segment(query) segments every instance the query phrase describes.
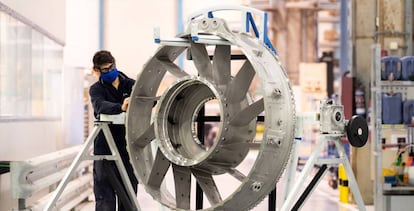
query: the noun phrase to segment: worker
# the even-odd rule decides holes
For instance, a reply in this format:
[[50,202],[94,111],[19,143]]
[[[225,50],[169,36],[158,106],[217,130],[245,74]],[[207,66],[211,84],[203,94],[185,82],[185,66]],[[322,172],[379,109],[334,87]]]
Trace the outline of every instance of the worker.
[[[135,80],[131,79],[117,69],[115,59],[109,51],[102,50],[95,53],[93,57],[93,73],[100,79],[91,86],[89,92],[94,111],[95,118],[99,120],[99,114],[119,114],[126,111],[129,103],[129,99]],[[95,160],[93,172],[95,201],[96,201],[95,210],[104,211],[115,211],[118,202],[118,210],[127,210],[120,200],[119,194],[116,198],[117,193],[113,178],[110,178],[108,171],[111,170],[116,173],[116,178],[123,184],[117,167],[114,161],[109,161]],[[109,127],[114,140],[122,160],[135,193],[137,193],[137,189],[138,181],[134,174],[132,166],[129,160],[129,156],[126,147],[126,136],[125,125],[121,124],[110,124]],[[103,132],[101,131],[94,141],[94,155],[105,155],[112,154],[105,139]],[[125,186],[124,191],[128,190]]]

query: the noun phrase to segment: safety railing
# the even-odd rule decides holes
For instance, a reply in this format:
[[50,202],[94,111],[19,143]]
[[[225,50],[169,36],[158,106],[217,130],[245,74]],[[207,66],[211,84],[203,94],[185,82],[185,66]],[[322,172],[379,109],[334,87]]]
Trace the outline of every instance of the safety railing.
[[[56,188],[57,184],[63,177],[77,154],[81,149],[82,145],[79,145],[29,159],[22,161],[14,161],[10,162],[11,183],[11,189],[12,197],[18,201],[18,210],[42,210],[52,195],[51,192]],[[92,179],[92,174],[90,168],[93,161],[86,161],[81,163],[77,169],[77,174],[72,176],[71,180],[56,205],[56,209],[61,210],[70,210],[75,207],[87,198],[93,192]],[[37,200],[29,204],[25,203],[32,197],[39,200]]]

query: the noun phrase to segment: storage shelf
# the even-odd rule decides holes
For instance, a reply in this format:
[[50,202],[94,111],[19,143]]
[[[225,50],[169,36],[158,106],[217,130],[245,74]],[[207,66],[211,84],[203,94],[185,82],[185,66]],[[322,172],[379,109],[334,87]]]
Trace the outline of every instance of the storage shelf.
[[414,81],[389,81],[383,80],[380,82],[381,86],[414,86]]
[[386,185],[384,185],[383,194],[386,195],[414,195],[414,186],[410,185],[404,186],[400,186],[390,187]]
[[403,124],[382,124],[381,127],[383,129],[407,129],[407,125]]
[[340,47],[340,45],[339,41],[332,41],[330,42],[326,41],[324,42],[319,42],[318,46],[320,47],[329,48],[336,48]]
[[402,149],[400,148],[404,148],[410,145],[406,143],[402,143],[398,144],[398,143],[396,144],[382,144],[382,148],[383,150],[389,148],[398,148]]
[[391,154],[386,149],[396,148],[400,149],[408,147],[412,144],[408,136],[405,143],[383,143],[382,141],[385,135],[391,135],[395,133],[400,134],[408,134],[403,130],[407,130],[412,126],[407,124],[382,124],[382,98],[383,92],[388,92],[393,91],[394,93],[398,92],[402,94],[402,100],[412,99],[413,97],[414,81],[410,81],[394,80],[396,81],[381,80],[381,47],[379,44],[375,44],[372,48],[371,73],[371,83],[372,113],[371,129],[373,141],[374,156],[375,168],[374,166],[375,176],[374,197],[376,202],[375,209],[379,211],[392,210],[390,206],[399,206],[395,201],[398,196],[410,195],[414,196],[414,186],[401,186],[391,187],[391,184],[384,184],[383,172],[384,164],[388,162],[383,160],[384,159],[383,155],[388,156]]
[[340,18],[337,16],[333,17],[318,17],[318,21],[320,22],[329,23],[338,23],[340,22]]

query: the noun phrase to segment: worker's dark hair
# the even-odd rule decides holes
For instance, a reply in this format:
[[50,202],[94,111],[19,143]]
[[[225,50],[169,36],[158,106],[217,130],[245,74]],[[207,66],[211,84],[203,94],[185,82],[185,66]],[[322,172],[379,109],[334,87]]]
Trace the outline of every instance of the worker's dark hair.
[[96,52],[93,58],[93,68],[98,68],[102,65],[108,63],[115,63],[115,59],[109,51],[103,50],[99,50],[101,51]]

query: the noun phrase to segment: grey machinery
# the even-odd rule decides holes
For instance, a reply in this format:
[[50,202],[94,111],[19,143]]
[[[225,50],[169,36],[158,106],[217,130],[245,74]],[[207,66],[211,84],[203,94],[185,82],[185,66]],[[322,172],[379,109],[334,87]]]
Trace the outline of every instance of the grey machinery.
[[[139,76],[132,92],[126,120],[128,149],[135,172],[147,192],[160,203],[174,210],[192,210],[190,196],[194,191],[196,181],[207,198],[210,205],[202,210],[233,210],[237,211],[251,209],[273,190],[288,161],[294,140],[295,120],[295,103],[288,77],[280,62],[277,54],[267,37],[267,14],[259,10],[238,6],[221,6],[200,11],[190,16],[185,32],[171,39],[160,39],[159,30],[155,30],[155,42],[161,44],[153,57],[147,62]],[[219,119],[217,135],[213,145],[207,148],[198,137],[197,130],[197,120],[199,112],[208,103],[213,101],[217,106]],[[240,30],[232,31],[223,19],[215,17],[218,11],[232,10],[240,12],[242,18]],[[260,114],[265,116],[262,139],[258,148],[252,146],[256,136],[257,118]],[[233,189],[228,187],[224,190],[217,177],[226,178],[230,184],[235,184]],[[181,56],[190,59],[184,67],[175,64]],[[238,165],[253,157],[253,161],[246,170]],[[165,89],[160,82],[174,79]],[[154,109],[153,102],[159,93],[161,97]],[[243,60],[232,60],[237,56]],[[172,185],[165,181],[173,181]],[[254,17],[260,21],[256,23]]]
[[[221,7],[207,9],[193,15],[185,32],[170,40],[156,40],[161,46],[143,69],[132,92],[126,122],[128,148],[133,166],[141,184],[145,186],[146,191],[162,204],[172,209],[185,210],[190,209],[190,194],[193,187],[192,178],[200,185],[211,206],[205,210],[246,210],[255,206],[273,189],[288,160],[294,137],[295,119],[294,97],[286,74],[275,52],[267,44],[266,28],[267,14],[261,11],[245,7]],[[219,110],[219,130],[213,146],[207,150],[201,145],[196,132],[196,122],[197,114],[204,104],[212,99],[216,100]],[[240,32],[231,31],[224,20],[214,17],[213,11],[234,10],[240,11],[243,19]],[[251,144],[256,136],[256,118],[261,112],[265,114],[263,139],[258,150],[254,149]],[[217,175],[229,175],[229,180],[235,180],[236,187],[225,195],[221,194],[220,186],[213,177]],[[156,111],[152,112],[153,101],[166,74],[171,74],[176,79],[163,93],[156,107]],[[195,70],[181,68],[173,62],[181,55],[190,54]],[[240,52],[246,58],[236,72],[232,71],[231,55],[233,51]],[[253,151],[258,152],[250,169],[241,170],[237,167]],[[171,169],[174,189],[162,184],[168,177],[167,171]],[[261,18],[261,30],[256,26],[252,14]],[[157,142],[158,149],[152,151],[151,142]],[[249,28],[253,29],[257,36],[248,32]]]

